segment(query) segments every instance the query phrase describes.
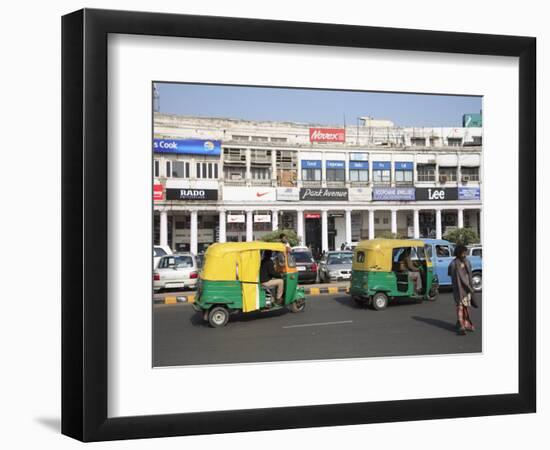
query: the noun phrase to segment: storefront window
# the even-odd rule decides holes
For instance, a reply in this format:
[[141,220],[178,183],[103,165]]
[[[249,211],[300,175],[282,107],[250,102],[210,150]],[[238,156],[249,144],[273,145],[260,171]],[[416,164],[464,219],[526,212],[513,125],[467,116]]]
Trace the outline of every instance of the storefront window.
[[435,165],[433,164],[417,164],[417,178],[419,182],[435,182]]
[[326,177],[327,181],[340,181],[344,182],[345,180],[345,169],[327,169],[326,172]]
[[376,184],[378,182],[381,183],[389,183],[391,180],[391,172],[388,168],[388,170],[373,170],[373,180]]
[[321,169],[302,169],[302,180],[305,181],[321,181]]
[[457,167],[441,167],[440,166],[439,171],[440,182],[451,181],[457,182]]
[[462,167],[461,169],[463,181],[479,181],[479,167]]
[[408,183],[412,184],[413,178],[413,171],[411,170],[396,170],[395,175],[395,181],[398,183]]
[[218,162],[197,162],[196,165],[196,177],[202,179],[218,179]]
[[350,181],[353,182],[369,182],[368,178],[369,173],[368,170],[361,169],[359,170],[350,170]]

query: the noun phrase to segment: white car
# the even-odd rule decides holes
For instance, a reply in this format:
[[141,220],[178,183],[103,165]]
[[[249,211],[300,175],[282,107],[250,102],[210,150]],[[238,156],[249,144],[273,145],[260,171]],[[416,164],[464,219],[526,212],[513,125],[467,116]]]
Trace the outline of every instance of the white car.
[[162,246],[158,245],[160,246],[154,246],[153,251],[153,269],[156,269],[160,260],[162,256],[168,255],[172,255],[173,253],[169,246]]
[[167,255],[161,257],[157,267],[153,273],[153,288],[155,292],[165,289],[177,288],[180,289],[196,289],[199,277],[199,270],[195,256],[190,253],[181,253],[179,254]]

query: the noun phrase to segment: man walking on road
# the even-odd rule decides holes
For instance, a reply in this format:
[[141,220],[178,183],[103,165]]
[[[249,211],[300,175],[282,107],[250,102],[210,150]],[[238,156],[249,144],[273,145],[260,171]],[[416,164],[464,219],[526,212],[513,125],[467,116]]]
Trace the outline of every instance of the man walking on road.
[[470,307],[472,304],[472,295],[474,291],[472,280],[472,271],[470,263],[466,257],[467,251],[466,247],[458,244],[455,249],[455,258],[450,264],[448,270],[448,274],[451,278],[454,299],[457,310],[457,331],[459,335],[464,335],[467,331],[474,332],[475,328],[470,318]]

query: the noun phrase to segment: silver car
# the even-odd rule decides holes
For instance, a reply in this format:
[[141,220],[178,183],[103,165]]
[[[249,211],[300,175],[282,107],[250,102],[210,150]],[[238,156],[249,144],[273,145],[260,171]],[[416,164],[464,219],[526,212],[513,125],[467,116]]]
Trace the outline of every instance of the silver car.
[[199,270],[195,256],[190,253],[178,253],[180,254],[167,255],[161,257],[157,267],[153,273],[153,287],[154,291],[158,291],[162,289],[167,289],[176,288],[183,289],[187,288],[192,289],[196,289],[199,276]]
[[320,282],[339,281],[346,281],[351,279],[352,260],[353,252],[347,251],[330,251],[325,254],[319,263],[319,278]]

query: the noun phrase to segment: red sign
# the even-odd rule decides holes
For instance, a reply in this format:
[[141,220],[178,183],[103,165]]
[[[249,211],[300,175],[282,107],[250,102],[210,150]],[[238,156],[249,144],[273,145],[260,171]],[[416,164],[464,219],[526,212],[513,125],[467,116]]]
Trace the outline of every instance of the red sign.
[[305,213],[305,218],[308,219],[317,219],[321,218],[321,214],[319,213]]
[[162,201],[164,198],[164,186],[161,184],[154,184],[153,197],[154,200],[157,201]]
[[310,128],[309,131],[310,138],[310,142],[345,142],[345,129],[341,128]]

